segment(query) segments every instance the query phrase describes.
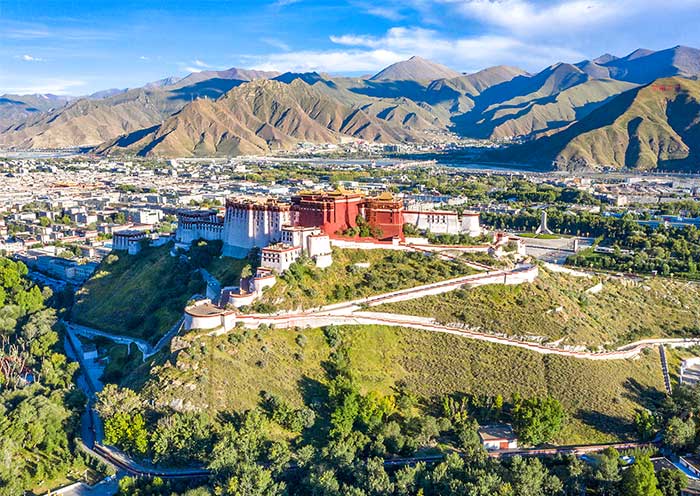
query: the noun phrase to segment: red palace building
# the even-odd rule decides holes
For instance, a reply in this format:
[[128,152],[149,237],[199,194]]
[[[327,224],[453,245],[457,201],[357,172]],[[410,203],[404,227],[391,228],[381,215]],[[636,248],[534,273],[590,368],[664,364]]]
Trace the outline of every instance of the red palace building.
[[364,218],[370,226],[377,228],[382,232],[381,239],[390,239],[396,237],[403,238],[403,207],[402,202],[395,199],[388,191],[377,197],[368,198],[362,193],[337,190],[332,192],[312,193],[305,193],[292,197],[292,221],[294,225],[308,227],[319,227],[330,236],[336,236],[351,228],[357,227],[357,216]]

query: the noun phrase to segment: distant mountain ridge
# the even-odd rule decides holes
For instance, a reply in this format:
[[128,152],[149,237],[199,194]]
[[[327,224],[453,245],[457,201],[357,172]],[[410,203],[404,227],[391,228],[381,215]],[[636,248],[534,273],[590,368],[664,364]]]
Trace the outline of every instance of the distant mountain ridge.
[[134,89],[100,92],[85,98],[69,100],[66,105],[40,113],[32,113],[17,124],[6,127],[0,135],[0,146],[23,148],[60,148],[98,145],[120,135],[157,125],[187,104],[198,98],[218,98],[234,87],[246,82],[251,78],[274,77],[277,72],[251,71],[233,68],[226,71],[205,71],[192,74],[184,78],[168,78]]
[[549,161],[561,169],[592,168],[602,166],[618,168],[624,167],[645,170],[660,168],[667,170],[684,171],[700,171],[700,81],[675,76],[656,80],[650,84],[627,91],[615,97],[564,131],[542,139],[494,153],[494,158],[534,163]]
[[[130,90],[109,90],[86,97],[35,108],[20,98],[0,102],[0,118],[17,119],[0,132],[0,146],[19,148],[54,148],[91,145],[101,153],[178,156],[254,154],[295,148],[300,142],[337,143],[351,138],[384,143],[424,142],[453,133],[463,137],[530,142],[498,153],[500,160],[549,161],[547,165],[563,168],[610,166],[617,167],[692,167],[695,133],[678,128],[678,121],[693,130],[693,121],[685,121],[680,108],[694,109],[693,83],[700,75],[700,50],[679,46],[657,52],[640,48],[621,58],[608,54],[575,63],[557,63],[533,74],[514,67],[495,66],[467,75],[417,56],[391,65],[371,77],[345,77],[314,73],[283,73],[232,68],[225,71],[201,71],[182,78],[167,78]],[[653,104],[649,110],[630,95],[647,95],[649,88],[670,78],[686,90],[669,100],[642,99]],[[640,115],[639,127],[619,133],[605,126],[626,115],[625,98]],[[640,154],[607,151],[621,147],[639,146]],[[614,143],[604,139],[605,132],[614,134],[619,140]],[[647,147],[636,136],[652,140]],[[659,133],[649,132],[650,122]]]
[[369,79],[373,81],[392,80],[432,81],[438,79],[451,78],[460,76],[460,73],[445,66],[422,58],[417,56],[414,56],[407,60],[395,63],[389,66],[373,76]]

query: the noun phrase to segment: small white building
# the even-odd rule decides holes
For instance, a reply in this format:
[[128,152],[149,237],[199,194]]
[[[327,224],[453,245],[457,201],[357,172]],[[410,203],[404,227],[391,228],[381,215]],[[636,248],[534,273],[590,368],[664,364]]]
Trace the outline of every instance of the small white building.
[[261,266],[275,271],[280,274],[287,270],[301,255],[302,251],[302,246],[293,246],[282,243],[277,243],[266,247],[261,250]]
[[305,246],[308,256],[314,260],[317,267],[322,269],[332,266],[332,253],[329,235],[320,233],[318,234],[314,234],[307,237]]
[[700,357],[692,357],[682,361],[680,369],[680,384],[694,385],[700,382]]
[[97,360],[98,358],[98,351],[96,345],[91,343],[83,346],[83,359],[86,360]]
[[491,425],[479,426],[478,433],[480,438],[485,449],[489,451],[511,449],[517,449],[518,445],[516,436],[511,426],[507,424],[495,424]]
[[140,250],[140,242],[148,237],[146,231],[128,230],[123,231],[115,232],[113,235],[112,244],[113,250],[122,251],[126,251],[130,254],[137,254]]

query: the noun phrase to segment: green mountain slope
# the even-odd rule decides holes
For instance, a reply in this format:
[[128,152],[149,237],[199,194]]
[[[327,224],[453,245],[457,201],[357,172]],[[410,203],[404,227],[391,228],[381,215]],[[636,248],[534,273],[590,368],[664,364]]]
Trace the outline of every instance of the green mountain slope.
[[[545,355],[516,348],[471,340],[451,335],[377,326],[341,327],[348,349],[349,367],[363,392],[393,393],[400,388],[420,398],[439,398],[446,394],[501,395],[508,400],[517,392],[525,397],[550,394],[561,401],[569,416],[566,427],[555,442],[572,443],[606,442],[634,437],[633,415],[651,397],[660,397],[663,381],[657,351],[636,359],[606,362]],[[217,411],[251,409],[260,403],[261,391],[272,393],[296,407],[322,400],[328,379],[324,370],[332,351],[320,329],[233,331],[230,336],[211,338],[185,335],[186,348],[170,356],[165,365],[154,367],[143,388],[142,397],[157,409],[179,404],[182,409]]]
[[593,168],[605,166],[620,168],[624,167],[645,170],[658,168],[666,170],[698,170],[700,163],[700,82],[678,77],[660,79],[644,87],[628,91],[616,97],[564,131],[542,139],[495,154],[496,157],[528,162],[550,163],[559,169]]

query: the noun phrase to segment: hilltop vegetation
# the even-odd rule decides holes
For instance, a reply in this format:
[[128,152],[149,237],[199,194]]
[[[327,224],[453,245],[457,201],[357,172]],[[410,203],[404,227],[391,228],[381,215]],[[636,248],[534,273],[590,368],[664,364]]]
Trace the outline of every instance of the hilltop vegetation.
[[188,299],[195,294],[203,294],[205,287],[204,283],[196,268],[180,257],[169,257],[170,245],[159,248],[146,247],[137,255],[131,255],[121,252],[107,256],[95,273],[77,293],[71,319],[75,322],[112,333],[139,337],[154,342],[177,322]]
[[[657,353],[651,353],[633,361],[598,362],[543,355],[515,348],[479,342],[450,335],[375,326],[340,327],[347,349],[347,359],[354,378],[363,394],[391,395],[400,390],[421,399],[422,408],[430,408],[430,400],[453,394],[500,396],[509,401],[515,393],[525,397],[550,395],[562,402],[568,415],[568,423],[556,440],[567,443],[605,441],[630,437],[634,432],[634,411],[647,401],[654,400],[663,386]],[[193,344],[153,370],[141,393],[143,401],[164,412],[171,409],[203,411],[210,415],[231,408],[240,412],[260,404],[261,390],[280,398],[294,408],[311,407],[324,401],[327,384],[326,371],[332,349],[320,329],[309,329],[297,332],[276,330],[235,331],[228,336],[209,338],[186,337]]]
[[[694,284],[662,278],[650,278],[637,281],[604,277],[584,278],[555,273],[542,269],[536,282],[514,286],[494,285],[455,291],[441,295],[425,297],[409,301],[385,304],[372,308],[373,311],[383,311],[433,317],[442,322],[462,322],[489,332],[531,338],[542,336],[546,342],[562,340],[560,344],[596,348],[600,346],[614,346],[649,337],[696,336],[700,333],[697,317],[700,313],[700,287]],[[600,283],[603,288],[598,292],[587,291]]]
[[269,312],[279,309],[311,308],[333,303],[340,302],[443,280],[475,272],[459,262],[443,260],[420,253],[386,250],[333,249],[333,251],[333,265],[325,269],[317,269],[312,261],[302,257],[281,276],[275,286],[265,291],[262,298],[253,306],[257,311]]
[[[127,388],[109,387],[99,395],[98,409],[105,420],[106,441],[166,464],[200,463],[213,471],[207,486],[189,494],[299,494],[412,495],[418,490],[428,494],[476,494],[531,495],[580,494],[584,485],[602,495],[630,494],[619,487],[619,453],[613,450],[600,456],[609,468],[603,476],[575,459],[489,460],[476,433],[477,425],[497,421],[512,422],[523,444],[539,444],[562,438],[569,442],[626,438],[633,432],[632,419],[637,408],[658,403],[662,382],[655,352],[633,361],[602,363],[568,359],[556,360],[527,351],[473,342],[454,336],[382,327],[331,327],[293,332],[262,329],[215,337],[186,335],[187,346],[155,370],[140,395]],[[169,494],[169,485],[125,479],[120,485],[120,494]],[[385,469],[384,459],[446,453],[445,462]],[[622,478],[625,485],[634,482],[637,471]],[[636,452],[645,468],[647,452]],[[643,477],[656,484],[652,470]],[[296,470],[284,470],[292,462]]]

